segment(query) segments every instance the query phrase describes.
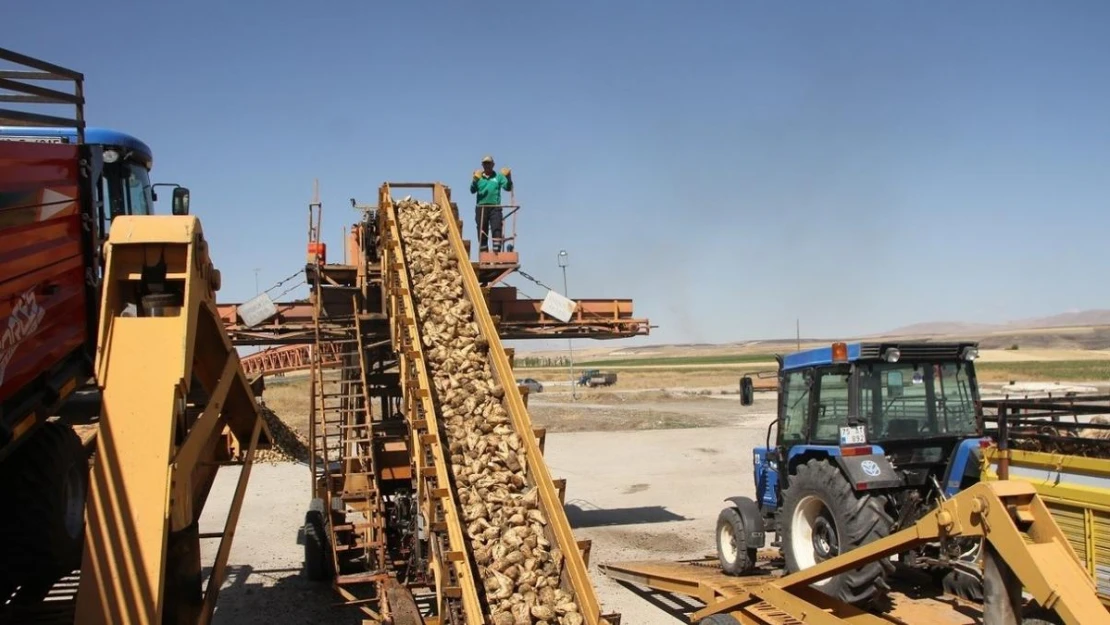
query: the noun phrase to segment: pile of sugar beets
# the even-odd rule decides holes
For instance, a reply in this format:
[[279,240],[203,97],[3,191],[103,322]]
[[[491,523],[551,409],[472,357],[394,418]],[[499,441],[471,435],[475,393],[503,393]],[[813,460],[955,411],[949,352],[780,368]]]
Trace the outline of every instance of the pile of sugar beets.
[[538,500],[537,488],[528,485],[524,447],[503,404],[504,389],[495,381],[485,339],[481,337],[471,304],[464,296],[463,280],[449,242],[448,225],[439,206],[406,198],[396,205],[427,361],[448,437],[450,464],[455,477],[465,528],[495,625],[578,625],[585,622],[572,595],[559,587],[564,557],[558,547],[551,544],[545,536],[546,520]]

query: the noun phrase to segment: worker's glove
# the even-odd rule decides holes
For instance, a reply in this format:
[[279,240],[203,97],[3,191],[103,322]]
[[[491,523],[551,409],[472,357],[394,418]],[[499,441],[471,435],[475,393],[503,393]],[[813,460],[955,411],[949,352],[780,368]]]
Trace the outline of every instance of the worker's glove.
[[501,173],[506,177],[511,177],[511,169],[506,167],[501,169]]
[[483,171],[479,169],[478,170],[474,170],[473,174],[473,178],[476,180],[480,178],[481,178]]

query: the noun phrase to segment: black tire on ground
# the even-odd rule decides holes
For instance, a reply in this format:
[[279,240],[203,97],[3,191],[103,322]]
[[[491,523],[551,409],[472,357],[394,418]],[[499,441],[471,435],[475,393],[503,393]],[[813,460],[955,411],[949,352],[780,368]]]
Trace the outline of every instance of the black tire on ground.
[[983,587],[982,580],[954,571],[949,571],[942,576],[941,585],[944,592],[975,603],[982,603],[983,599]]
[[[941,572],[938,578],[940,586],[944,592],[975,603],[982,603],[984,599],[983,592],[983,582],[981,574],[973,576],[965,572],[958,571],[953,569],[946,572]],[[979,540],[967,541],[961,559],[964,563],[975,566],[979,570],[980,548]]]
[[745,547],[746,532],[742,518],[736,508],[729,507],[722,510],[719,514],[716,531],[716,542],[718,558],[722,569],[726,574],[736,576],[749,574],[755,567],[757,549]]
[[[797,467],[784,494],[780,520],[783,534],[782,542],[787,571],[791,573],[889,535],[893,520],[885,509],[885,497],[864,492],[855,492],[841,472],[830,460],[812,459]],[[885,598],[889,591],[888,576],[894,571],[894,564],[888,559],[882,559],[817,583],[816,588],[847,603],[862,607],[870,606]],[[821,553],[817,545],[825,550]]]
[[1021,625],[1064,625],[1062,618],[1052,611],[1043,608],[1033,603],[1023,611],[1022,616]]
[[713,614],[699,621],[697,625],[740,625],[739,621],[730,615],[728,614]]
[[0,536],[5,537],[0,546],[0,562],[4,563],[6,588],[0,588],[0,594],[15,585],[38,586],[44,591],[61,577],[80,567],[84,535],[84,513],[88,490],[89,473],[88,458],[76,433],[67,425],[56,422],[46,422],[0,465],[0,506],[4,511],[0,516]]
[[312,500],[305,516],[305,522],[303,530],[304,538],[304,553],[305,573],[307,578],[313,581],[324,581],[330,579],[332,571],[330,547],[327,539],[326,520],[327,516],[325,505],[322,499],[317,498]]

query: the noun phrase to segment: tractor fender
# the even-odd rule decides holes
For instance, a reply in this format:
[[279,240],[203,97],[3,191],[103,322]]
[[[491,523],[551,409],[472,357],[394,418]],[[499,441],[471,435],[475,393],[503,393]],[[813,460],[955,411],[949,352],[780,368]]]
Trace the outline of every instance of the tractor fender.
[[960,442],[953,451],[943,478],[943,483],[946,495],[950,497],[959,492],[966,478],[973,482],[978,481],[982,459],[982,448],[981,441],[986,439],[970,438]]
[[736,508],[743,522],[745,533],[745,542],[747,548],[759,549],[765,547],[765,528],[763,519],[758,506],[751,498],[743,496],[736,496],[725,499]]
[[903,486],[903,479],[886,457],[882,454],[872,454],[848,456],[838,454],[833,457],[855,491],[897,487]]

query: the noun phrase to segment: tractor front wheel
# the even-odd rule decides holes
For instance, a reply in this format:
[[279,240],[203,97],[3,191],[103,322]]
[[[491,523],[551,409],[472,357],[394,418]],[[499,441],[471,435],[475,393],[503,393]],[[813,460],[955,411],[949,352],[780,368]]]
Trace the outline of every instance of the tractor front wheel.
[[717,526],[717,549],[719,561],[722,569],[726,574],[736,576],[748,574],[755,568],[757,550],[746,546],[747,533],[744,526],[743,520],[738,510],[732,506],[722,510],[719,516]]
[[[783,496],[780,524],[783,530],[783,549],[788,574],[796,572],[889,535],[893,520],[885,509],[885,498],[865,492],[856,492],[836,466],[826,460],[812,459],[797,467]],[[814,587],[845,602],[861,607],[869,606],[884,598],[889,591],[888,577],[895,567],[889,559],[882,559],[814,583]]]

